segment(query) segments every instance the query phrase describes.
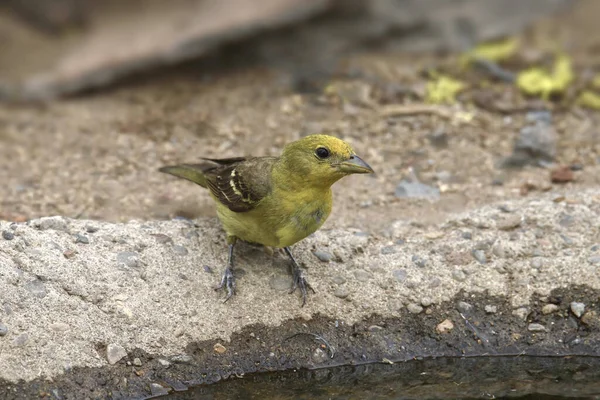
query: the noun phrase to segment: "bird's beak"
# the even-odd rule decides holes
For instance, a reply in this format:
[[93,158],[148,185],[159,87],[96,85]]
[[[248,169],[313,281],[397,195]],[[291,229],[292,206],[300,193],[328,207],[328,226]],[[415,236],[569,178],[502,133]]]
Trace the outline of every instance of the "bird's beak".
[[366,162],[356,155],[352,155],[349,159],[338,164],[337,165],[338,170],[344,173],[350,174],[359,173],[374,173],[374,171]]

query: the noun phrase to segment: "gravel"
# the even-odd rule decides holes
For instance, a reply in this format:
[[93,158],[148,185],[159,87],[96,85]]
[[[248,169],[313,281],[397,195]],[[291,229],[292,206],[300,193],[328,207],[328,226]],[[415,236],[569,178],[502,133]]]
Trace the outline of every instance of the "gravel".
[[416,314],[420,314],[424,309],[422,306],[414,303],[410,303],[409,305],[408,303],[407,310],[411,313]]
[[545,332],[546,330],[545,326],[541,324],[537,323],[532,323],[528,325],[528,330],[531,332]]
[[112,365],[116,364],[118,362],[126,356],[127,356],[127,352],[126,351],[121,345],[113,343],[110,343],[107,347],[106,354],[107,352],[107,361]]
[[570,308],[574,315],[578,317],[579,319],[584,314],[585,310],[585,304],[580,302],[571,302],[570,304]]
[[0,324],[0,337],[6,336],[8,332],[8,327],[4,324],[1,321]]
[[4,230],[2,233],[2,237],[6,240],[13,240],[14,238],[14,233],[12,231],[8,230]]
[[320,261],[325,262],[330,262],[333,258],[333,254],[325,250],[319,249],[317,249],[313,251],[313,253]]

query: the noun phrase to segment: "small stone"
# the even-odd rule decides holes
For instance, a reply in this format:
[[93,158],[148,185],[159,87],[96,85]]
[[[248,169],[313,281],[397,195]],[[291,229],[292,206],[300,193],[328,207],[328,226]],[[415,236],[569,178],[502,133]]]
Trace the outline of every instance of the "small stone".
[[172,248],[174,253],[181,256],[184,256],[188,254],[188,251],[186,247],[179,245],[174,245]]
[[324,250],[318,249],[317,249],[312,252],[320,261],[325,262],[329,262],[333,259],[333,255],[329,252]]
[[523,307],[522,307],[515,310],[513,310],[512,315],[524,321],[527,317],[529,315],[529,311],[527,308]]
[[576,302],[572,302],[571,301],[570,308],[574,315],[578,317],[579,319],[584,314],[585,310],[585,305],[584,303]]
[[547,315],[552,313],[558,310],[560,308],[555,304],[547,304],[543,306],[541,310],[542,312],[542,314]]
[[173,356],[171,359],[172,362],[180,364],[190,364],[193,360],[193,359],[190,355],[186,354],[180,354]]
[[6,240],[13,240],[14,238],[14,233],[12,231],[8,230],[4,230],[2,233],[2,237]]
[[432,305],[433,303],[432,299],[431,299],[427,297],[423,297],[420,302],[423,307],[428,307]]
[[41,299],[45,297],[47,295],[47,291],[45,285],[41,280],[37,279],[36,279],[24,285],[26,290],[27,290],[34,296]]
[[93,225],[86,225],[85,228],[86,232],[89,233],[94,233],[98,231],[99,229],[99,228]]
[[393,271],[392,274],[397,281],[401,283],[402,283],[406,280],[407,276],[407,271],[404,269],[397,269]]
[[77,251],[72,249],[68,249],[63,252],[63,256],[67,259],[71,259],[75,257],[77,253]]
[[600,264],[600,255],[593,255],[588,258],[588,262],[591,264],[595,265],[596,264]]
[[[211,274],[215,273],[214,272],[213,269],[209,266],[208,265],[204,265],[203,268],[204,272]],[[187,277],[186,278],[187,280]]]
[[511,215],[497,221],[496,224],[497,229],[505,231],[512,230],[517,228],[521,225],[522,221],[522,217],[518,215]]
[[461,234],[461,236],[463,239],[470,240],[472,239],[472,233],[469,231],[463,231]]
[[542,259],[539,257],[535,257],[537,258],[533,258],[530,262],[531,267],[539,270],[540,269],[542,268]]
[[287,275],[274,275],[270,278],[269,283],[270,287],[275,290],[280,291],[289,291],[291,287],[291,282],[292,284],[290,277]]
[[138,266],[139,262],[138,253],[134,252],[126,251],[125,252],[121,252],[117,254],[117,263],[127,268],[134,268]]
[[27,333],[23,333],[19,335],[18,335],[12,342],[14,346],[22,347],[23,346],[27,343],[29,338]]
[[133,361],[133,365],[138,367],[142,366],[142,362],[141,362],[140,358],[135,357]]
[[344,299],[348,297],[350,293],[349,289],[344,286],[338,286],[334,292],[334,296],[338,297],[339,298]]
[[366,282],[372,278],[372,274],[367,271],[361,269],[354,271],[354,275],[357,280],[361,282]]
[[75,243],[89,244],[90,242],[88,237],[84,235],[79,234],[75,234]]
[[6,336],[8,332],[8,327],[4,324],[1,321],[0,324],[0,337]]
[[436,277],[432,277],[429,282],[429,287],[434,288],[440,286],[442,282],[440,278]]
[[424,268],[427,264],[427,260],[424,258],[417,255],[413,255],[412,258],[413,263],[418,267],[420,268]]
[[336,275],[332,277],[332,282],[337,285],[341,285],[345,283],[347,281],[345,277],[340,275]]
[[419,305],[414,303],[409,303],[411,304],[408,304],[407,308],[410,313],[417,314],[421,313],[423,311],[423,307]]
[[58,323],[54,323],[50,324],[49,328],[54,331],[59,332],[65,332],[69,330],[70,329],[70,325],[69,324],[57,322]]
[[464,313],[468,313],[469,312],[473,309],[473,305],[470,304],[463,301],[459,301],[457,304],[457,308],[460,312]]
[[382,331],[384,328],[378,325],[370,325],[368,329],[369,332],[375,332]]
[[320,347],[316,347],[312,355],[312,361],[316,364],[321,364],[325,362],[329,359],[329,355],[328,354],[325,350]]
[[169,390],[161,385],[157,383],[151,383],[150,386],[151,395],[154,396],[163,396],[169,394]]
[[486,313],[491,314],[495,314],[497,311],[497,306],[491,305],[486,305],[484,308]]
[[537,323],[532,323],[528,325],[528,330],[531,332],[545,332],[546,330],[545,326],[541,324]]
[[600,319],[597,312],[596,311],[590,310],[583,315],[581,319],[581,322],[588,326],[597,330],[600,329]]
[[112,343],[107,346],[107,359],[109,363],[109,364],[114,365],[126,356],[127,356],[127,353],[125,349],[121,346],[118,344]]
[[466,279],[467,278],[465,273],[461,270],[459,269],[457,269],[452,272],[452,278],[457,281],[460,282],[464,282]]
[[171,364],[168,360],[164,359],[158,359],[158,362],[161,366],[165,367],[169,367]]
[[33,223],[41,230],[54,230],[65,231],[67,230],[67,226],[66,222],[63,217],[55,217],[43,217]]
[[436,200],[440,199],[440,189],[418,182],[403,180],[398,185],[395,190],[395,196],[401,198],[418,198]]
[[216,353],[221,354],[225,353],[227,349],[226,348],[226,347],[219,343],[216,343],[213,348]]
[[483,250],[473,250],[472,253],[473,257],[481,264],[486,264],[487,260],[485,253]]
[[380,251],[382,255],[385,255],[397,253],[398,249],[394,246],[385,246]]
[[574,172],[567,166],[560,166],[555,168],[550,171],[550,178],[552,183],[565,183],[570,182],[574,180]]
[[156,239],[157,243],[162,244],[166,244],[173,243],[173,239],[169,236],[165,234],[159,233],[158,234],[154,234],[150,235],[152,236]]
[[445,334],[451,332],[454,327],[454,325],[451,320],[447,319],[446,319],[440,323],[436,326],[436,332],[440,334]]

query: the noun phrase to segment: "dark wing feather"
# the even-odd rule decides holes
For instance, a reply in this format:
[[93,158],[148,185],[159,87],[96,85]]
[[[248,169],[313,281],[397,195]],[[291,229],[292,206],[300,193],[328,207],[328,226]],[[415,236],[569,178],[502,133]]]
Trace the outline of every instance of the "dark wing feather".
[[209,160],[221,165],[205,172],[206,179],[208,187],[216,198],[234,212],[246,212],[255,208],[258,204],[270,191],[271,168],[276,158],[270,157],[244,158],[239,158],[213,160]]

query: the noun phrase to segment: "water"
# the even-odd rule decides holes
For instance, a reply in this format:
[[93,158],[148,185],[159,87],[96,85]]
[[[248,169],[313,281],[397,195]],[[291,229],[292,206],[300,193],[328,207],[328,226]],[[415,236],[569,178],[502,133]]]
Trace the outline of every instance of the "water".
[[370,399],[381,400],[444,399],[513,399],[542,400],[575,399],[600,399],[600,357],[536,357],[522,356],[518,357],[495,357],[449,358],[417,360],[392,364],[372,364],[357,366],[348,366],[317,370],[300,370],[275,373],[249,375],[167,396],[170,399],[220,400],[224,399],[257,400],[286,400],[290,399],[339,400]]

